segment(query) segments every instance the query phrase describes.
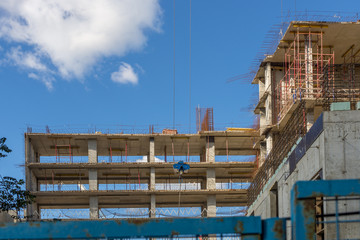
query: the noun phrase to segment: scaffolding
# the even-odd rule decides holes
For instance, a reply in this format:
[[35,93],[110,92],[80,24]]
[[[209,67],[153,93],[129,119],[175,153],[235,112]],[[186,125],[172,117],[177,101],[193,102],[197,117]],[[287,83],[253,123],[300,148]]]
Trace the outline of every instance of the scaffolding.
[[334,81],[334,53],[331,48],[327,48],[327,53],[325,53],[323,42],[324,31],[311,31],[310,27],[308,31],[300,31],[299,26],[294,33],[294,40],[289,42],[289,48],[285,50],[284,61],[284,77],[275,85],[276,101],[275,107],[278,115],[278,122],[283,118],[294,103],[298,100],[316,100],[323,97],[327,94],[325,86]]
[[265,185],[274,174],[277,169],[286,157],[295,143],[299,140],[299,138],[305,135],[307,131],[306,122],[306,115],[305,102],[302,100],[297,106],[289,120],[283,130],[275,137],[273,145],[274,146],[266,158],[265,161],[257,171],[250,186],[248,190],[248,206],[250,206],[256,199]]
[[196,110],[196,120],[197,132],[202,131],[214,131],[213,109],[214,108],[203,108],[197,107]]

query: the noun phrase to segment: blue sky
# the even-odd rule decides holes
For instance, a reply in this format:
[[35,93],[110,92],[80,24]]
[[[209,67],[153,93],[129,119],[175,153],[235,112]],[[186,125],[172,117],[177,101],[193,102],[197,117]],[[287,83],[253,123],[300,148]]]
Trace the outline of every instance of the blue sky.
[[[1,160],[0,174],[23,178],[24,146],[23,135],[29,125],[44,132],[47,124],[52,132],[68,128],[72,129],[94,127],[111,129],[125,126],[145,133],[151,123],[158,130],[173,126],[173,93],[174,9],[173,0],[81,1],[3,0],[0,4],[0,91],[2,103],[0,123],[0,135],[7,138],[7,145],[14,151],[6,158]],[[249,107],[256,102],[257,88],[241,81],[226,83],[228,79],[248,72],[252,61],[259,51],[266,34],[273,25],[281,22],[281,7],[285,15],[296,10],[315,15],[341,15],[359,9],[359,1],[340,1],[335,0],[319,1],[282,1],[192,0],[191,52],[191,130],[195,133],[195,106],[213,107],[215,129],[221,130],[227,127],[248,127],[252,124],[254,116]],[[189,128],[189,50],[190,45],[189,0],[175,0],[175,123],[180,132],[187,133]]]

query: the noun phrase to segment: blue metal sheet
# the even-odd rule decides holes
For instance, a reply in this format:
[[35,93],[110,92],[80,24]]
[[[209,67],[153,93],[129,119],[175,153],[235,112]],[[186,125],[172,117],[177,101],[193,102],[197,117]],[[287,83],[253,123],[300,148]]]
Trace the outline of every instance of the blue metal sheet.
[[306,135],[306,150],[308,150],[318,137],[323,131],[323,114],[321,114],[317,119],[311,128]]
[[263,234],[262,239],[265,240],[286,240],[286,219],[282,218],[272,218],[264,220],[263,221]]
[[[260,235],[262,230],[260,217],[225,217],[223,218],[216,217],[212,218],[187,218],[155,219],[140,219],[118,220],[77,221],[68,221],[46,222],[44,221],[0,224],[0,239],[49,239],[84,238],[133,238],[156,237],[193,236],[216,234],[238,233],[244,235]],[[250,240],[255,238],[246,238]]]
[[295,153],[295,157],[296,159],[295,158],[296,165],[298,163],[305,154],[306,152],[306,146],[305,141],[306,137],[303,137],[299,143],[298,144],[294,151]]
[[300,181],[295,184],[292,191],[296,192],[296,199],[307,198],[311,198],[325,196],[331,197],[342,196],[360,196],[360,179],[348,179],[346,180],[338,180],[316,181]]
[[360,196],[360,179],[354,179],[352,180],[336,180],[304,181],[300,181],[295,184],[291,192],[291,218],[293,229],[292,235],[294,239],[315,239],[315,203],[314,201],[316,197],[326,197],[349,196]]

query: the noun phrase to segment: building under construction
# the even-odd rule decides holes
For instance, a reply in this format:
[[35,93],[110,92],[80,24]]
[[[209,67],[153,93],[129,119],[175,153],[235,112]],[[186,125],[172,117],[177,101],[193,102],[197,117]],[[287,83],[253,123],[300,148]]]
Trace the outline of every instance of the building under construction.
[[[81,218],[128,217],[215,216],[218,209],[223,207],[225,215],[243,214],[247,203],[247,190],[256,166],[254,161],[245,161],[240,156],[255,156],[259,150],[254,147],[254,142],[258,141],[258,131],[251,129],[229,129],[225,131],[213,131],[212,109],[198,109],[198,134],[179,134],[174,130],[165,129],[160,133],[154,133],[152,127],[149,134],[104,134],[97,132],[90,134],[63,134],[43,133],[25,133],[26,157],[26,179],[27,187],[36,197],[36,202],[28,207],[27,214],[33,218],[46,217],[44,213],[49,209],[60,212],[64,209],[89,209],[89,215]],[[191,167],[186,173],[182,174],[174,172],[174,164],[181,161]],[[232,213],[226,214],[226,209]]]
[[[259,165],[248,192],[248,215],[260,216],[265,218],[290,216],[290,191],[295,183],[300,180],[336,179],[357,178],[360,167],[359,155],[360,137],[360,43],[359,37],[360,27],[360,22],[300,22],[291,22],[273,54],[265,57],[260,66],[252,82],[259,85],[259,101],[255,109],[255,113],[260,115],[259,134],[260,139],[257,145],[260,149],[259,158]],[[325,213],[335,212],[334,202],[326,202],[320,197],[313,203],[316,208],[316,214],[323,217]],[[326,227],[322,224],[316,224],[316,239],[331,239],[335,230],[334,226]],[[349,223],[340,238],[359,238],[359,223]],[[359,208],[359,203],[343,201],[338,207],[345,213]]]
[[[179,134],[174,130],[165,130],[161,133],[154,133],[153,129],[147,134],[106,134],[99,132],[84,134],[25,133],[26,161],[26,186],[36,197],[36,202],[28,207],[27,214],[35,218],[42,216],[42,211],[49,209],[89,209],[89,218],[96,219],[103,216],[99,213],[104,209],[143,209],[147,218],[167,216],[160,209],[177,208],[198,208],[201,216],[213,217],[219,214],[218,209],[222,207],[247,207],[246,215],[267,218],[279,217],[285,219],[290,217],[290,190],[298,180],[324,180],[358,178],[360,145],[360,22],[314,22],[292,21],[282,37],[274,53],[265,57],[258,68],[252,83],[259,85],[259,99],[254,112],[259,115],[259,127],[252,129],[229,129],[225,131],[214,131],[212,111],[197,112],[198,133],[194,134]],[[320,196],[311,200],[307,206],[315,211],[319,221],[313,227],[317,239],[330,239],[335,233],[334,227],[323,223],[334,211],[359,212],[359,201],[353,203],[348,199],[334,202]],[[359,221],[341,225],[347,230],[337,234],[343,238],[350,239],[359,238]],[[188,173],[180,175],[174,171],[173,165],[181,160],[190,166]],[[142,162],[132,160],[131,156],[144,157]],[[243,155],[253,156],[253,161],[244,161]]]

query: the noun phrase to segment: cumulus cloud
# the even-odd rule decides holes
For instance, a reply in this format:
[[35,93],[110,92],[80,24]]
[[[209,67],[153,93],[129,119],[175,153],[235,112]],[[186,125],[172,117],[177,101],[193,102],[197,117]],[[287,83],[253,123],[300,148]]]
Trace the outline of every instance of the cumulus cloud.
[[1,13],[0,18],[0,37],[14,44],[24,44],[29,51],[24,55],[17,55],[14,51],[15,57],[27,57],[29,67],[36,68],[40,71],[51,67],[62,77],[66,79],[77,78],[81,80],[100,58],[112,56],[123,56],[130,51],[141,50],[146,44],[147,39],[145,35],[145,30],[160,31],[160,25],[161,9],[158,0],[48,0],[16,0],[0,0]]
[[47,71],[47,67],[43,64],[42,64],[40,59],[39,58],[35,53],[31,52],[23,52],[20,47],[16,47],[18,48],[12,48],[7,54],[8,59],[12,61],[15,65],[26,68],[39,71]]
[[111,80],[115,82],[125,84],[129,83],[134,84],[134,85],[138,83],[138,76],[136,72],[134,70],[132,66],[127,63],[123,62],[122,62],[119,67],[119,69],[117,72],[113,72],[111,75]]

